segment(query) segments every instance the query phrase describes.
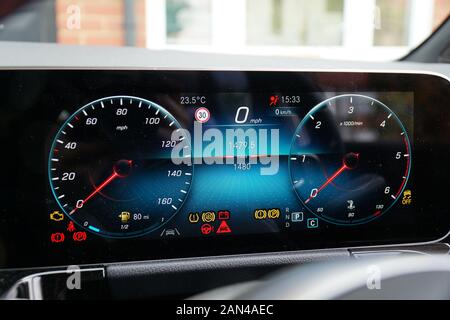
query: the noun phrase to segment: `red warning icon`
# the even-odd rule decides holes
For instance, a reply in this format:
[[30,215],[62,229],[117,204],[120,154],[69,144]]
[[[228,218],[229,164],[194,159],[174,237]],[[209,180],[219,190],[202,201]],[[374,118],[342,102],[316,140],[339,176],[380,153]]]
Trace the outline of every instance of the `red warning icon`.
[[230,228],[225,220],[222,220],[221,223],[216,232],[217,234],[226,233],[231,233],[231,229]]

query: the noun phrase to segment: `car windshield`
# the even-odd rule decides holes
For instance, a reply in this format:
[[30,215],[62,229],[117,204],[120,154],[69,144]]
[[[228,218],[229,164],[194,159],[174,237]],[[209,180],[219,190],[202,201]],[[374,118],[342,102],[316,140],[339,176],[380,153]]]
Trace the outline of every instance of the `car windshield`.
[[291,56],[305,58],[348,59],[372,61],[387,61],[402,57],[428,37],[450,14],[450,0],[317,0],[313,1],[285,0],[74,0],[2,0],[0,7],[0,41],[52,42],[61,44],[140,47],[159,50],[164,49],[239,54]]

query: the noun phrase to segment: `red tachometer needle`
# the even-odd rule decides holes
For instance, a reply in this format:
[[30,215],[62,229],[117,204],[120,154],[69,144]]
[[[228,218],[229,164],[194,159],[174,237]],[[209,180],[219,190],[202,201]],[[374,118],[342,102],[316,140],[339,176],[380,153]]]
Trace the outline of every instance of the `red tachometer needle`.
[[82,200],[81,204],[76,203],[78,204],[76,206],[69,214],[71,215],[78,209],[80,208],[95,195],[98,193],[115,179],[120,176],[119,175],[115,170],[106,180],[97,187],[96,187],[94,191],[89,194],[84,200]]
[[335,179],[344,171],[350,168],[345,164],[344,164],[330,177],[329,177],[323,185],[317,189],[317,191],[308,198],[305,202],[306,203],[307,203],[312,199],[316,197],[321,190],[322,190]]
[[342,162],[342,166],[330,177],[326,180],[324,184],[317,189],[313,189],[310,196],[305,202],[305,204],[309,202],[312,199],[316,197],[321,190],[322,190],[334,180],[343,172],[348,169],[351,170],[357,167],[359,160],[359,153],[358,153],[350,152],[352,153],[347,153],[344,157]]

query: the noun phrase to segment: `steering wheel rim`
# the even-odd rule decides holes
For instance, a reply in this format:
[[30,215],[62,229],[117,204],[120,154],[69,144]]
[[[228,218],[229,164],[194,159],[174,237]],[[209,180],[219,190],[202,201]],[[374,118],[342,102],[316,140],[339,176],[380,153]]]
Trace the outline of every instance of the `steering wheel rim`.
[[412,256],[383,257],[356,259],[348,259],[339,261],[314,263],[306,265],[299,265],[279,271],[269,276],[266,280],[235,285],[221,288],[192,297],[191,299],[235,299],[258,300],[322,300],[335,299],[339,300],[356,299],[372,300],[399,299],[450,299],[450,256],[434,256],[428,255],[420,256],[410,255]]

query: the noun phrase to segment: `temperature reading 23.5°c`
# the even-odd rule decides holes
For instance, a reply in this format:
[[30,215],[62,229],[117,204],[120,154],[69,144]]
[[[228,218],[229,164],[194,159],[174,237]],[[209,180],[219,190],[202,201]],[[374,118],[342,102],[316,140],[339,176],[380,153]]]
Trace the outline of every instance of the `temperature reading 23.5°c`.
[[206,96],[200,95],[185,95],[180,97],[180,104],[185,105],[205,105],[207,101],[206,98]]

